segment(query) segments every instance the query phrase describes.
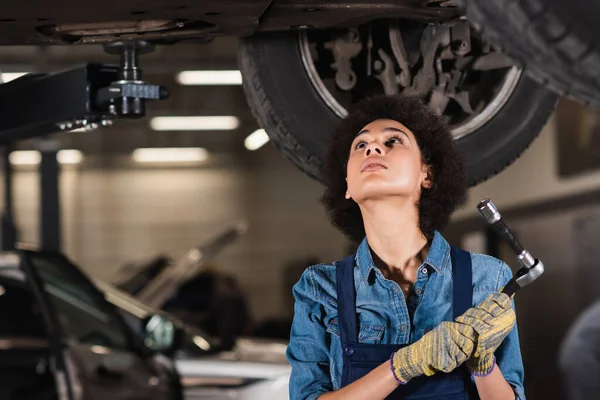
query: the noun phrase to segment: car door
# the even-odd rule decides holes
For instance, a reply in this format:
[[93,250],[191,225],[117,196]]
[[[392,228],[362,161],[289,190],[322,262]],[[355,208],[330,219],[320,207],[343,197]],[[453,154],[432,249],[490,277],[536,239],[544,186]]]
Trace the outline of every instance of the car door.
[[41,283],[43,293],[58,323],[61,335],[66,346],[66,357],[75,371],[76,391],[80,392],[85,400],[115,399],[132,400],[165,400],[171,398],[169,377],[161,366],[155,362],[150,353],[128,328],[114,308],[82,273],[62,255],[55,253],[26,251],[23,256]]

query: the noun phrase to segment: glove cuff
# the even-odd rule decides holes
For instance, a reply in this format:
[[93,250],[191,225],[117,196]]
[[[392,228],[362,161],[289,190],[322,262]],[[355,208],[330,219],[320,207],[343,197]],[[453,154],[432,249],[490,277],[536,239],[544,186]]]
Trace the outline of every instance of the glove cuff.
[[470,371],[472,376],[477,377],[484,377],[490,375],[494,369],[496,364],[496,359],[493,354],[482,358],[472,358],[468,363],[468,367]]
[[395,379],[398,384],[403,385],[407,384],[407,381],[403,381],[399,376],[399,369],[395,367],[394,362],[394,358],[395,352],[392,352],[390,356],[390,368],[393,375]]

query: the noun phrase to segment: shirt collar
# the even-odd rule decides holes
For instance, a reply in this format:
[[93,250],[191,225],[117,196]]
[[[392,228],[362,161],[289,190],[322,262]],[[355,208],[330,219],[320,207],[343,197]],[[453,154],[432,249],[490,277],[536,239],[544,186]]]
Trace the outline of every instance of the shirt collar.
[[[424,262],[424,264],[431,266],[437,273],[443,274],[446,270],[450,271],[450,246],[440,233],[436,230],[427,256]],[[355,260],[364,280],[366,282],[372,269],[376,268],[372,256],[366,236],[358,247],[355,257]]]

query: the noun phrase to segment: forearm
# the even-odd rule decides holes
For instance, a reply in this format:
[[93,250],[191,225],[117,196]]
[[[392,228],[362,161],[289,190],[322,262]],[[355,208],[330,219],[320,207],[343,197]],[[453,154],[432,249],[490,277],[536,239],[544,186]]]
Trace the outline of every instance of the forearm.
[[375,400],[384,399],[397,388],[399,384],[393,375],[390,366],[389,361],[382,364],[363,377],[348,385],[336,391],[327,393],[319,397],[319,400],[335,400],[339,399],[348,400]]
[[493,370],[489,375],[482,377],[475,377],[475,383],[481,400],[515,400],[516,396],[513,389],[505,379],[498,365],[495,365]]

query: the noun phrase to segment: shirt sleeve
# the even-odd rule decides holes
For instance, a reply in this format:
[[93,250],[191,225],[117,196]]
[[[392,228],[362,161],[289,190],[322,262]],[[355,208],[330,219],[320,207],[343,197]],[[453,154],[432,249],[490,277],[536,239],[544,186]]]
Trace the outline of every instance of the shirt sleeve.
[[[524,370],[520,348],[517,323],[513,329],[504,340],[495,353],[497,364],[507,382],[513,387],[517,400],[525,400],[524,385]],[[511,269],[506,263],[502,262],[500,276],[498,281],[499,285],[497,289],[499,292],[509,281],[513,275]],[[513,299],[513,309],[515,307]]]
[[291,400],[313,400],[325,393],[333,391],[333,387],[330,375],[328,342],[326,329],[322,319],[326,313],[322,304],[317,301],[317,292],[314,277],[314,270],[311,266],[303,274],[298,282],[293,288],[293,294],[295,299],[294,314],[289,344],[286,352],[287,358],[292,367],[289,390]]

